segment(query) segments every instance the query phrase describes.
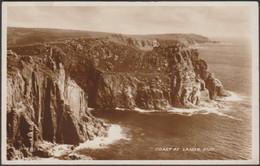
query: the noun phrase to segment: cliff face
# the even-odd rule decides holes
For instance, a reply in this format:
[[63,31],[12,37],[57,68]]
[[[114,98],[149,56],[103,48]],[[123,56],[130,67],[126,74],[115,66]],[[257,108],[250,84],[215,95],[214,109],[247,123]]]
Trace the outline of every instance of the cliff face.
[[130,40],[119,35],[111,38],[85,38],[64,40],[47,43],[9,47],[12,51],[8,51],[8,75],[7,86],[8,90],[7,107],[8,158],[13,159],[18,149],[21,156],[39,155],[44,156],[44,150],[39,147],[40,142],[44,140],[52,142],[71,144],[76,144],[92,139],[96,136],[104,136],[109,126],[102,121],[93,117],[87,108],[108,109],[120,108],[129,109],[139,108],[144,109],[167,110],[173,107],[192,108],[199,106],[201,101],[206,102],[214,99],[218,96],[224,96],[228,95],[218,79],[208,69],[207,63],[200,58],[197,50],[187,48],[181,40],[150,40],[150,38]]
[[[127,108],[131,109],[135,107],[143,109],[147,109],[166,110],[172,107],[193,108],[200,104],[200,101],[207,101],[211,99],[214,99],[218,96],[228,96],[221,83],[214,75],[214,74],[208,71],[206,62],[199,58],[199,53],[195,50],[182,49],[181,47],[177,46],[154,47],[154,50],[144,55],[136,55],[138,56],[135,61],[131,61],[131,65],[127,65],[127,58],[118,63],[115,61],[110,61],[111,66],[115,66],[113,72],[107,72],[107,68],[98,65],[96,66],[105,72],[101,74],[100,78],[95,87],[96,91],[95,100],[95,107],[102,108]],[[122,66],[122,63],[125,69],[123,73],[116,70],[118,65]]]
[[39,57],[23,56],[16,57],[8,56],[8,71],[7,90],[8,94],[7,103],[7,128],[8,138],[7,142],[9,146],[13,148],[9,148],[8,158],[11,159],[15,157],[14,148],[23,152],[22,156],[29,156],[42,150],[38,146],[43,139],[52,142],[71,144],[77,144],[87,140],[91,140],[96,136],[101,136],[105,135],[108,126],[100,120],[93,117],[87,109],[87,96],[82,88],[78,86],[76,82],[72,80],[66,72],[62,63],[56,63],[53,57],[51,55],[44,58]]

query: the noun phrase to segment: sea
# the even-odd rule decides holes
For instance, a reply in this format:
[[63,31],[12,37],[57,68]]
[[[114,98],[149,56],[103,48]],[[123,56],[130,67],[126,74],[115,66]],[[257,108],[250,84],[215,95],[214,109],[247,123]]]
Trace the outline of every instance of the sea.
[[225,107],[218,108],[203,108],[188,110],[182,109],[176,109],[166,112],[149,111],[137,109],[133,110],[113,110],[109,111],[95,110],[91,111],[93,115],[104,120],[113,126],[109,134],[108,138],[99,140],[92,144],[98,146],[90,146],[92,142],[81,143],[77,149],[78,154],[89,156],[95,160],[247,160],[252,158],[252,102],[251,104],[252,96],[252,64],[251,43],[246,40],[230,40],[226,39],[217,43],[198,44],[191,47],[198,49],[201,58],[206,60],[209,68],[222,83],[225,89],[230,92],[231,96],[218,101]]

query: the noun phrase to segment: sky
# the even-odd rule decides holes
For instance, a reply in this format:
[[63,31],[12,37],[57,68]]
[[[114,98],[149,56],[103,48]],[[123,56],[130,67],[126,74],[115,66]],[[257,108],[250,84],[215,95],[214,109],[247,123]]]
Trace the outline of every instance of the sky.
[[203,35],[208,37],[215,36],[228,36],[232,37],[243,36],[249,36],[251,33],[251,10],[250,6],[57,6],[51,5],[49,6],[8,6],[7,11],[7,25],[15,27],[28,27],[47,28],[70,29],[95,31],[110,32],[128,34],[153,34],[176,33],[193,33]]

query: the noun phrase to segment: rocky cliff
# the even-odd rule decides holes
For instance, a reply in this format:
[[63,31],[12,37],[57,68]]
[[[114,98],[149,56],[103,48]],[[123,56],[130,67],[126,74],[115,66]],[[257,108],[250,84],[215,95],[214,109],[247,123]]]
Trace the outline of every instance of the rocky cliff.
[[[102,121],[93,117],[87,108],[88,96],[82,88],[78,86],[76,82],[66,73],[62,62],[57,58],[62,55],[56,52],[54,48],[46,57],[26,56],[16,56],[8,55],[8,68],[7,91],[8,95],[7,100],[7,112],[8,154],[8,159],[27,157],[34,155],[38,155],[42,157],[46,157],[49,155],[39,146],[43,140],[51,142],[70,144],[76,145],[87,140],[91,140],[98,136],[104,136],[109,126]],[[17,152],[19,149],[22,153]]]
[[88,109],[90,107],[97,109],[130,109],[139,108],[148,110],[152,109],[164,111],[174,107],[189,108],[196,108],[202,102],[213,100],[218,96],[228,96],[221,83],[208,69],[207,63],[200,58],[197,50],[188,48],[182,40],[144,39],[127,40],[130,38],[114,36],[113,38],[78,38],[27,45],[12,45],[8,47],[7,63],[8,69],[7,89],[8,89],[7,107],[8,159],[12,159],[18,156],[30,156],[35,155],[46,156],[45,151],[38,146],[44,141],[71,144],[76,144],[93,139],[97,136],[105,136],[109,126],[102,121],[92,116]]

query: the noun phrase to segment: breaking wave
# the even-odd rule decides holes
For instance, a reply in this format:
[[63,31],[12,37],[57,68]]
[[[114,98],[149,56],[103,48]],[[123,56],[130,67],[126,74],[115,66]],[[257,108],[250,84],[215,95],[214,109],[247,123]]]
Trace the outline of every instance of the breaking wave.
[[204,44],[205,45],[201,44],[194,44],[187,46],[191,49],[207,49],[208,47]]
[[[80,143],[79,146],[76,147],[72,149],[73,145],[65,144],[58,144],[45,141],[44,142],[42,146],[44,146],[47,150],[51,156],[48,158],[35,158],[38,160],[51,160],[49,161],[55,160],[59,160],[60,157],[65,156],[74,155],[79,156],[83,159],[85,159],[89,156],[85,156],[78,153],[79,150],[88,148],[92,149],[96,149],[107,148],[107,145],[111,144],[121,139],[124,139],[129,140],[129,138],[126,138],[122,131],[123,131],[121,127],[118,125],[116,125],[112,124],[109,129],[108,131],[108,135],[103,137],[96,137],[92,140],[89,140],[83,143]],[[87,160],[91,159],[92,158],[88,158]],[[31,158],[27,159],[30,160],[30,159]]]
[[226,91],[231,95],[227,97],[222,97],[222,98],[218,100],[222,101],[240,101],[245,97],[237,93],[230,91]]
[[125,135],[124,136],[122,128],[118,125],[113,125],[115,124],[111,125],[108,131],[108,135],[105,137],[96,137],[92,140],[87,140],[86,142],[82,143],[74,149],[77,150],[75,151],[82,149],[88,148],[95,149],[106,148],[107,146],[108,145],[113,143],[121,139],[127,139]]
[[135,111],[141,113],[169,113],[176,114],[184,116],[191,116],[200,114],[202,115],[215,114],[221,116],[230,118],[236,120],[242,121],[242,119],[237,118],[230,115],[228,115],[228,113],[230,110],[230,108],[228,104],[229,101],[235,102],[236,101],[241,101],[243,96],[231,91],[229,91],[227,92],[231,95],[227,97],[221,97],[219,98],[215,101],[211,101],[210,103],[206,103],[206,102],[195,108],[188,108],[190,109],[184,108],[177,108],[173,107],[166,110],[149,110],[137,108],[132,109],[132,110],[121,108],[116,108],[116,110],[122,110]]
[[215,114],[220,116],[227,117],[231,119],[242,121],[243,120],[232,116],[225,113],[224,113],[227,108],[218,108],[202,107],[198,107],[200,108],[192,109],[185,109],[175,108],[171,110],[167,111],[169,112],[185,116],[191,116],[200,114],[205,115],[211,114]]
[[233,43],[229,42],[221,42],[216,44],[223,45],[233,45]]

